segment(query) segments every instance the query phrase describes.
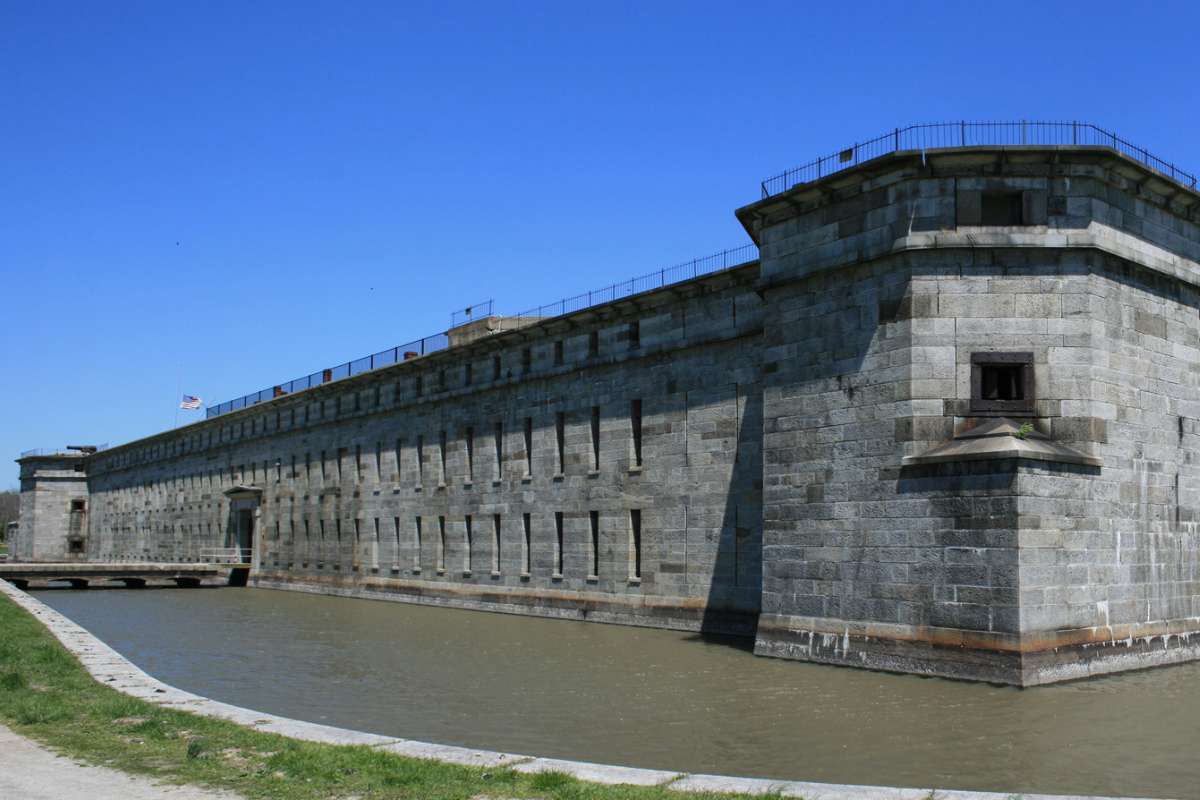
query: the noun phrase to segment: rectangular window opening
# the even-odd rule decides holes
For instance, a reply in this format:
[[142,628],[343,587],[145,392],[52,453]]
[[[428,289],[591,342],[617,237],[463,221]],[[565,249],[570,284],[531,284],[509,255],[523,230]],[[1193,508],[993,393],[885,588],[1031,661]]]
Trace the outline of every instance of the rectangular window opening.
[[636,320],[629,323],[628,332],[628,341],[630,349],[637,349],[641,347],[640,325],[640,321]]
[[590,571],[589,576],[594,578],[599,576],[600,545],[600,516],[598,511],[592,511],[589,513],[590,523]]
[[522,556],[523,560],[522,573],[525,575],[531,575],[532,554],[531,515],[528,513],[524,513],[522,518],[523,522],[523,552]]
[[557,412],[555,421],[557,466],[556,473],[560,475],[565,473],[565,412]]
[[465,430],[464,437],[465,441],[467,481],[473,483],[474,471],[474,430],[472,426],[468,426]]
[[596,358],[599,354],[599,346],[600,340],[599,331],[592,331],[589,333],[588,346],[588,352],[589,358]]
[[500,573],[501,555],[501,514],[493,514],[492,521],[492,573]]
[[447,434],[444,430],[439,432],[439,456],[441,473],[440,477],[441,483],[446,484],[448,475],[447,466]]
[[1033,353],[1028,352],[971,353],[971,391],[970,410],[972,414],[982,416],[1033,416],[1035,408]]
[[642,537],[641,514],[640,510],[630,510],[630,578],[640,579],[642,574]]
[[524,421],[524,439],[526,466],[526,476],[532,476],[533,472],[532,466],[533,464],[533,421],[532,417],[526,417]]
[[437,557],[437,569],[444,572],[445,566],[446,542],[446,525],[444,516],[438,516],[439,531]]
[[564,574],[563,566],[564,562],[564,517],[563,512],[559,511],[555,513],[556,542],[555,547],[555,565],[554,574],[560,576]]
[[641,467],[643,463],[643,449],[642,451],[643,431],[642,400],[638,399],[631,400],[630,417],[632,434],[633,454],[633,458],[634,466]]
[[557,340],[554,344],[554,363],[557,367],[563,365],[564,361],[564,344],[562,340]]
[[1019,191],[983,191],[981,197],[981,225],[986,226],[1019,226],[1023,224],[1023,194]]
[[498,481],[502,479],[503,473],[503,422],[496,422],[494,428],[494,464],[495,468],[494,475],[494,479]]
[[473,521],[471,515],[466,515],[464,519],[465,526],[464,531],[464,557],[463,570],[468,573],[472,571],[473,541]]
[[593,406],[591,410],[591,434],[592,456],[592,469],[597,472],[600,468],[600,406]]

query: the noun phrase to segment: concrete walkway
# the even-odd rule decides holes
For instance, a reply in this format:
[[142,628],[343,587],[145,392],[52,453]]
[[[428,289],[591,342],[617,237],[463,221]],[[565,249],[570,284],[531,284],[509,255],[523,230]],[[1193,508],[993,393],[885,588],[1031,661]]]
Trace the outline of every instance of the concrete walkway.
[[27,800],[62,800],[66,798],[86,798],[90,800],[227,800],[237,800],[239,795],[196,788],[159,784],[149,778],[131,775],[109,768],[85,765],[56,754],[0,725],[0,797]]

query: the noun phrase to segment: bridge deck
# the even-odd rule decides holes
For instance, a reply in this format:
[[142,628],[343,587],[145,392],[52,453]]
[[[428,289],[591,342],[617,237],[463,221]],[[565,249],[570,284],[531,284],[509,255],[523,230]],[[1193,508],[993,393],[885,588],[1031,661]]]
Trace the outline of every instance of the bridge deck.
[[19,563],[0,563],[0,580],[6,580],[22,588],[45,586],[57,582],[67,582],[78,588],[117,583],[122,583],[127,586],[170,585],[184,586],[221,585],[228,583],[232,572],[237,569],[248,569],[249,564],[103,562],[51,563]]

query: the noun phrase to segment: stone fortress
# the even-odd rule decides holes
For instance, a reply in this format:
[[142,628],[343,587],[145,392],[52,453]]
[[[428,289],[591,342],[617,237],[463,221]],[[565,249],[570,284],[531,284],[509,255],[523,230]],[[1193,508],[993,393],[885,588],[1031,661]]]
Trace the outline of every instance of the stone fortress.
[[1193,178],[1091,125],[989,126],[952,124],[899,130],[765,183],[762,199],[735,212],[761,254],[755,260],[559,315],[511,323],[496,317],[451,331],[445,349],[274,397],[112,449],[20,458],[22,505],[13,558],[26,561],[151,561],[203,559],[216,548],[243,548],[252,585],[754,637],[761,655],[1028,686],[1200,657],[1200,418],[1200,198]]

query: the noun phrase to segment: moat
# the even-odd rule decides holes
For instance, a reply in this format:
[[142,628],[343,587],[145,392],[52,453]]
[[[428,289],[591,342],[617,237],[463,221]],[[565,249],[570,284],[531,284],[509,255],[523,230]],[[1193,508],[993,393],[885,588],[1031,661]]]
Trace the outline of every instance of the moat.
[[848,783],[1144,797],[1197,797],[1200,769],[1194,750],[1200,738],[1200,664],[1187,664],[1027,690],[758,658],[749,653],[749,641],[701,638],[696,634],[485,613],[255,589],[42,591],[36,597],[83,625],[156,678],[211,698],[277,714],[388,735],[519,753],[697,772]]

